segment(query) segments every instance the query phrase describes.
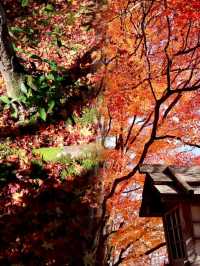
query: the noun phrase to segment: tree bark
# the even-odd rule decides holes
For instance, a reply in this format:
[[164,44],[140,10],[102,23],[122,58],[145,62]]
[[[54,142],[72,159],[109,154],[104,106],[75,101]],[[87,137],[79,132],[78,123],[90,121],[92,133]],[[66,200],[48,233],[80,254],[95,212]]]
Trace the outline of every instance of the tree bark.
[[16,56],[14,49],[13,49],[11,40],[9,34],[8,30],[6,17],[2,4],[0,4],[0,71],[4,80],[6,88],[7,94],[9,97],[14,98],[18,98],[21,94],[21,87],[23,83],[23,77],[22,68],[19,63]]

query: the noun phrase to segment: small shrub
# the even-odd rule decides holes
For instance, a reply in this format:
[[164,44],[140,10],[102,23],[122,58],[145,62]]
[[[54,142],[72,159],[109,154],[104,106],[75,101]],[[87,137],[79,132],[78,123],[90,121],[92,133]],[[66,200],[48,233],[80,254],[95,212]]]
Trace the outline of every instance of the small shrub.
[[81,124],[81,126],[86,126],[90,125],[95,122],[95,121],[97,118],[97,110],[94,108],[84,108],[82,112],[82,116],[81,117],[75,116],[74,117],[75,122]]
[[10,147],[9,148],[9,143],[0,143],[0,158],[1,160],[6,158],[7,157],[11,155],[17,154],[18,153],[17,150]]
[[98,166],[98,162],[96,160],[88,159],[90,158],[82,160],[81,165],[85,170],[91,170],[97,166]]

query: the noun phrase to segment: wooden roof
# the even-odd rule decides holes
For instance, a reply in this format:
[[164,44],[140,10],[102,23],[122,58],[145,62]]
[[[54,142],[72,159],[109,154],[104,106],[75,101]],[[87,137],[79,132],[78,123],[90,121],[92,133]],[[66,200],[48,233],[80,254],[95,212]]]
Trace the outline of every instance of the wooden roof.
[[180,167],[161,165],[142,165],[140,168],[140,172],[146,174],[146,177],[144,185],[142,200],[142,204],[140,210],[140,216],[162,216],[166,209],[166,201],[172,201],[195,200],[199,200],[200,204],[200,166],[184,167]]

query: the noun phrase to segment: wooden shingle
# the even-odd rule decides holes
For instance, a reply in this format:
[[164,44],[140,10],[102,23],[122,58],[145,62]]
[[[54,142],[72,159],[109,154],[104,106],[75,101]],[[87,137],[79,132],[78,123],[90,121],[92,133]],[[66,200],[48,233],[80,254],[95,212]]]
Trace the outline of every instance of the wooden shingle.
[[165,207],[164,206],[163,202],[167,201],[165,200],[177,201],[181,199],[188,200],[186,199],[195,200],[200,197],[200,166],[184,167],[180,167],[161,165],[142,165],[140,168],[140,172],[146,174],[146,177],[144,185],[142,200],[140,211],[140,216],[162,216]]

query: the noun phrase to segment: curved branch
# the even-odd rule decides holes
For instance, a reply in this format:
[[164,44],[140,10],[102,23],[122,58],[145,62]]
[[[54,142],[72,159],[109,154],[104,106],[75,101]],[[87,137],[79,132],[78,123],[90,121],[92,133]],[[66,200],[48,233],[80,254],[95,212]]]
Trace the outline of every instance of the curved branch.
[[182,96],[181,92],[179,92],[175,98],[168,107],[165,111],[163,116],[162,121],[164,121],[165,120],[172,109],[178,102]]
[[154,247],[145,252],[144,255],[148,255],[161,248],[162,247],[166,246],[166,242],[161,242],[163,243],[160,243]]
[[185,145],[186,145],[196,148],[200,148],[200,144],[196,144],[189,142],[185,141],[180,137],[172,135],[163,135],[161,136],[157,136],[156,135],[155,140],[158,140],[171,139],[176,140],[181,142]]

